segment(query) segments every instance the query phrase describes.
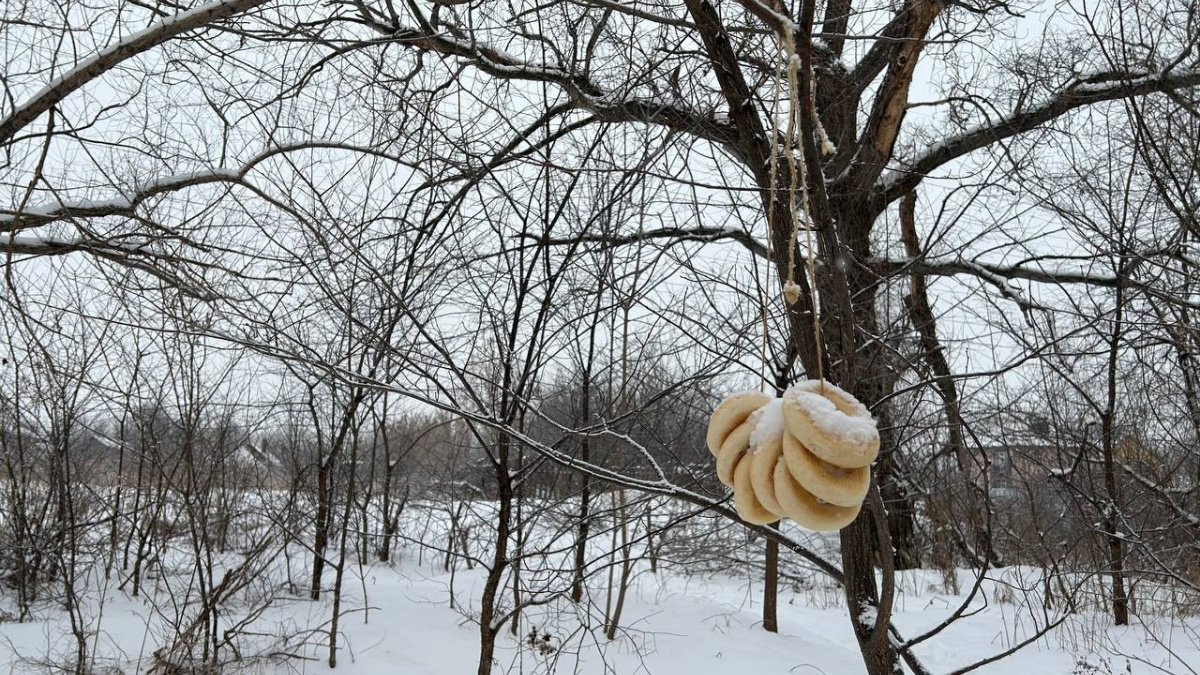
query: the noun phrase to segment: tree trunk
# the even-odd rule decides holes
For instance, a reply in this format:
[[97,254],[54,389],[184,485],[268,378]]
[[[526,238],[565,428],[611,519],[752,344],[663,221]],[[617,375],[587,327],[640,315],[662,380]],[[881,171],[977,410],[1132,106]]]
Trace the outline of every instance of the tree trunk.
[[[618,527],[614,532],[614,545],[616,540],[616,534],[619,530],[621,541],[620,551],[621,569],[616,599],[611,615],[607,615],[606,638],[611,641],[615,639],[626,599],[633,564],[631,558],[631,541],[627,503],[627,496],[623,486],[616,491],[617,505],[615,513],[619,522]],[[621,385],[619,394],[618,409],[619,415],[624,419],[629,413],[628,392],[629,379],[628,366],[628,344],[629,316],[632,300],[627,298],[622,304],[621,371]],[[622,440],[618,457],[619,466],[626,468],[626,445]],[[613,596],[611,568],[610,575],[609,597]]]
[[[777,609],[778,575],[779,543],[774,540],[768,540],[766,544],[763,608],[763,630],[774,633],[778,632]],[[779,528],[777,523],[771,527]]]
[[[1120,529],[1120,515],[1121,503],[1116,478],[1114,438],[1117,397],[1117,376],[1124,307],[1124,289],[1119,283],[1116,290],[1116,306],[1109,348],[1107,370],[1107,403],[1102,419],[1102,447],[1104,482],[1107,499],[1104,503],[1103,526],[1107,542],[1112,589],[1111,594],[1113,617],[1116,625],[1129,625],[1128,598],[1126,592],[1124,576],[1124,544]],[[1125,266],[1123,258],[1118,270],[1118,279],[1124,278]]]
[[[586,473],[580,472],[581,480],[580,503],[577,534],[574,550],[574,575],[572,583],[571,598],[573,602],[580,603],[583,599],[586,559],[586,548],[590,533],[590,491],[591,487],[589,477]],[[581,461],[588,464],[591,460],[588,438],[585,436],[582,442],[581,453]]]
[[386,439],[384,449],[385,472],[383,485],[381,489],[381,533],[380,542],[377,548],[376,557],[381,562],[389,562],[390,558],[391,541],[394,534],[394,530],[391,520],[391,494],[394,469]]
[[[509,562],[513,603],[513,610],[510,620],[510,634],[515,637],[519,634],[522,597],[520,585],[521,575],[521,560],[524,549],[522,508],[524,495],[524,481],[513,492],[513,554]],[[520,473],[524,466],[524,451],[518,448],[516,465],[509,473]]]
[[350,472],[348,478],[340,526],[340,544],[337,564],[334,570],[335,574],[333,593],[333,599],[329,634],[328,657],[328,665],[330,669],[337,668],[338,635],[343,585],[347,560],[347,543],[350,526],[350,518],[356,485],[357,455],[358,438],[355,438],[350,464]]
[[323,461],[318,468],[317,483],[317,509],[315,521],[315,528],[313,554],[313,562],[310,592],[310,599],[314,601],[319,600],[321,591],[321,581],[325,563],[324,557],[328,542],[328,524],[330,508],[329,471],[328,463]]
[[[817,282],[821,286],[822,335],[829,336],[825,343],[826,364],[836,364],[836,380],[873,411],[881,424],[882,457],[874,468],[874,480],[881,494],[889,496],[884,523],[877,527],[874,514],[866,506],[856,520],[840,532],[845,596],[855,634],[869,675],[900,675],[899,654],[890,641],[885,623],[890,615],[890,607],[881,607],[874,566],[886,557],[885,569],[891,570],[893,561],[915,560],[913,536],[915,508],[896,471],[896,448],[886,409],[880,405],[891,392],[896,377],[888,369],[883,343],[874,337],[878,334],[876,300],[879,278],[863,263],[871,255],[870,232],[876,214],[865,208],[859,195],[830,200],[838,232],[823,235],[822,252],[829,268],[842,267],[845,276],[834,273],[819,274]],[[880,541],[882,536],[893,541]]]
[[[892,564],[898,570],[919,568],[922,561],[917,541],[917,536],[914,499],[908,489],[899,464],[898,449],[895,434],[891,428],[891,417],[886,408],[876,409],[874,413],[880,428],[881,452],[874,468],[874,479],[879,487],[882,499],[887,510],[887,527],[890,535]],[[879,555],[888,555],[877,536],[873,536],[872,540]]]
[[506,434],[501,433],[498,442],[495,470],[498,492],[497,526],[494,553],[481,596],[480,617],[480,652],[477,675],[491,675],[494,657],[495,643],[499,627],[495,625],[498,601],[504,575],[508,562],[507,548],[510,535],[510,525],[513,494],[508,458],[510,440]]
[[[574,551],[574,576],[572,584],[571,597],[573,602],[580,603],[583,597],[585,573],[587,542],[590,536],[590,510],[591,488],[590,476],[585,472],[578,472],[581,478],[580,501],[577,535]],[[601,284],[596,296],[596,306],[589,326],[587,355],[583,367],[578,425],[584,427],[591,423],[591,409],[592,377],[596,347],[596,334],[603,297],[603,285]],[[585,463],[591,463],[590,438],[587,434],[581,438],[580,459]]]

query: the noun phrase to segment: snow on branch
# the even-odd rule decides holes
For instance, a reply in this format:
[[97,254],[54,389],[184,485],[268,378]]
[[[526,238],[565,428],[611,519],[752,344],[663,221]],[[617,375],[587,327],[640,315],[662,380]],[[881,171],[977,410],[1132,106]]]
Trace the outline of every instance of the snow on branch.
[[625,3],[618,0],[581,0],[582,4],[603,8],[663,25],[670,25],[691,30],[696,27],[686,19],[652,12],[638,7],[632,3]]
[[147,250],[145,243],[128,244],[110,240],[98,240],[79,237],[64,238],[24,234],[0,233],[0,266],[7,264],[9,256],[57,256],[80,251],[88,253],[95,257],[147,273],[176,288],[186,295],[201,300],[215,300],[218,296],[204,289],[201,278],[178,271],[172,271],[161,263],[172,263],[174,256],[158,256]]
[[58,238],[6,233],[0,233],[0,253],[9,253],[17,255],[54,255],[79,250],[82,242],[77,238]]
[[701,226],[696,228],[667,227],[640,231],[627,234],[599,234],[587,233],[570,237],[551,238],[546,240],[534,235],[521,235],[531,241],[553,246],[581,243],[597,243],[607,246],[620,246],[658,239],[669,239],[674,241],[713,242],[721,240],[732,240],[745,246],[751,253],[765,259],[770,259],[766,245],[745,230],[729,227],[713,227]]
[[1075,109],[1102,102],[1200,86],[1200,70],[1174,71],[1169,70],[1153,73],[1100,73],[1075,81],[1041,104],[1017,112],[997,121],[975,127],[937,143],[903,167],[888,172],[879,180],[886,193],[885,201],[890,202],[914,188],[926,175],[953,160],[997,142],[1039,127]]
[[975,277],[999,289],[1004,296],[1025,307],[1037,307],[1031,301],[1027,300],[1011,282],[1017,279],[1055,285],[1084,285],[1098,287],[1113,288],[1122,285],[1126,288],[1144,293],[1172,304],[1200,310],[1200,299],[1192,299],[1173,294],[1127,276],[1123,278],[1113,274],[1075,269],[1047,269],[1041,266],[1009,265],[983,262],[955,257],[927,258],[876,259],[870,264],[883,276],[914,273],[941,276],[967,275]]
[[45,225],[60,220],[114,216],[132,217],[137,207],[153,197],[201,185],[219,183],[246,185],[246,176],[257,166],[270,158],[286,153],[315,149],[336,150],[373,155],[411,166],[411,162],[373,148],[332,141],[316,140],[273,147],[258,154],[236,169],[216,168],[202,171],[174,174],[157,178],[141,186],[133,193],[100,200],[56,201],[23,208],[0,209],[0,228],[11,230]]
[[269,0],[217,0],[163,19],[142,30],[127,36],[115,44],[86,59],[51,82],[28,100],[18,106],[6,117],[0,120],[0,142],[7,142],[18,132],[75,91],[126,60],[166,42],[181,34],[244,12],[266,3]]
[[17,210],[11,209],[0,209],[0,225],[21,226],[38,226],[69,218],[89,218],[111,216],[131,216],[138,205],[156,195],[208,183],[241,181],[241,172],[218,169],[212,171],[172,175],[155,180],[131,196],[122,196],[104,200],[85,200],[66,202],[58,201]]
[[111,239],[103,240],[79,236],[67,237],[46,236],[26,233],[0,233],[0,253],[39,255],[55,255],[83,250],[105,251],[113,254],[128,253],[146,253],[148,242],[144,239],[134,243],[125,243]]
[[737,131],[733,124],[710,112],[697,110],[678,101],[659,97],[638,97],[605,90],[585,76],[555,65],[528,62],[482,42],[455,38],[452,31],[436,32],[419,28],[402,27],[389,32],[389,38],[416,49],[463,59],[483,72],[500,79],[542,82],[557,85],[569,95],[574,106],[592,113],[602,122],[641,122],[665,127],[724,144],[736,143]]

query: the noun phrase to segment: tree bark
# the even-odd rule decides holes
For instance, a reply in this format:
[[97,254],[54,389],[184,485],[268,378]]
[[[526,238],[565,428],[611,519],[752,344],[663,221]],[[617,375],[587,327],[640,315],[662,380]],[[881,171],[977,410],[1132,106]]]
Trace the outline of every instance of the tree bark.
[[320,599],[321,589],[321,582],[325,564],[325,559],[324,555],[328,544],[328,523],[330,510],[329,467],[323,460],[318,467],[317,482],[317,509],[315,521],[315,526],[313,564],[310,585],[310,599],[315,601]]
[[[774,540],[767,540],[766,545],[764,586],[763,607],[763,627],[767,632],[778,633],[777,611],[779,544]],[[777,528],[778,524],[772,526]]]
[[513,497],[512,481],[509,469],[509,457],[511,441],[508,435],[502,432],[498,440],[495,470],[498,492],[497,530],[492,564],[489,568],[481,597],[480,618],[480,652],[477,675],[491,675],[494,659],[495,643],[499,627],[495,625],[497,613],[497,603],[501,590],[502,582],[508,563],[508,546],[510,535],[511,513]]
[[[915,527],[911,502],[895,472],[896,447],[887,425],[888,417],[879,405],[891,391],[894,380],[887,367],[882,342],[873,338],[878,334],[876,296],[879,280],[864,263],[871,256],[869,231],[876,215],[861,208],[861,200],[845,196],[834,196],[832,200],[839,228],[833,243],[846,242],[844,247],[823,246],[824,259],[834,261],[832,267],[845,260],[845,287],[829,288],[838,281],[831,274],[819,279],[823,296],[842,295],[842,306],[850,305],[849,313],[841,308],[823,314],[828,317],[823,334],[842,337],[828,342],[826,351],[830,364],[837,364],[836,377],[842,386],[876,413],[883,426],[880,439],[889,441],[874,469],[873,479],[881,493],[892,497],[882,527],[877,527],[870,509],[864,508],[857,519],[841,532],[842,565],[845,577],[844,590],[851,621],[869,675],[898,675],[902,672],[898,653],[887,636],[886,626],[877,626],[875,622],[891,611],[881,609],[875,573],[875,562],[884,556],[903,561],[916,554],[881,548],[885,543],[892,547],[895,543],[878,541],[880,532],[889,535],[894,531],[906,546],[911,546]],[[850,321],[850,326],[835,324]]]
[[[1113,617],[1116,625],[1128,625],[1129,621],[1127,596],[1124,577],[1124,543],[1120,530],[1120,516],[1121,502],[1116,476],[1114,439],[1117,396],[1117,380],[1119,349],[1123,330],[1124,288],[1118,284],[1112,332],[1110,336],[1107,370],[1107,403],[1102,419],[1102,447],[1104,482],[1107,499],[1104,503],[1105,511],[1103,515],[1104,533],[1107,540],[1111,582],[1111,594]],[[1118,271],[1118,279],[1125,277],[1125,260],[1122,259]]]

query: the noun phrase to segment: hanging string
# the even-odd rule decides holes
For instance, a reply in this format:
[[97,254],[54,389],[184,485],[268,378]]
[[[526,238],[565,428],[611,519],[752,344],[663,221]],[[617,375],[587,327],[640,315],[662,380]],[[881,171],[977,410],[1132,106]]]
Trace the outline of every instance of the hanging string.
[[[767,251],[766,259],[770,261],[773,247],[771,225],[773,221],[777,187],[777,154],[774,150],[778,142],[778,108],[781,97],[783,70],[781,56],[784,50],[783,44],[777,41],[777,62],[781,63],[776,68],[774,83],[774,92],[770,114],[770,146],[772,150],[769,162],[769,190],[766,247]],[[766,392],[766,379],[769,327],[769,308],[767,298],[760,293],[762,332],[760,380],[760,390]]]
[[[814,343],[816,354],[818,380],[822,389],[825,381],[823,370],[823,348],[821,336],[814,249],[812,237],[812,222],[808,185],[807,167],[802,157],[798,166],[793,148],[796,144],[803,153],[805,139],[796,137],[796,129],[801,109],[799,79],[800,60],[791,30],[781,29],[778,34],[787,58],[790,109],[788,122],[786,151],[791,177],[789,200],[792,219],[792,230],[789,245],[787,279],[784,287],[785,299],[790,305],[799,299],[800,288],[795,283],[795,253],[801,221],[795,198],[798,184],[805,224],[806,249]],[[833,146],[822,128],[821,133],[824,151],[828,152]],[[811,110],[815,120],[816,114],[814,105]],[[772,167],[774,167],[774,152],[772,152]],[[813,80],[811,70],[807,75]],[[807,104],[812,105],[811,97]],[[772,174],[772,187],[775,178]]]
[[[754,272],[760,302],[761,312],[762,335],[760,357],[760,391],[766,393],[767,371],[767,361],[769,333],[768,301],[765,288],[760,276],[756,264]],[[770,253],[770,246],[768,236],[767,254],[769,260]]]

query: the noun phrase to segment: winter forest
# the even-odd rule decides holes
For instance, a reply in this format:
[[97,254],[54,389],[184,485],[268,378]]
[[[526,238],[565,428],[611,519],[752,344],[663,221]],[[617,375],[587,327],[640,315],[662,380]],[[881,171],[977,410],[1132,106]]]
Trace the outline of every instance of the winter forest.
[[210,675],[239,673],[685,675],[728,672],[842,675],[1200,674],[1200,1],[1175,0],[4,0],[0,27],[0,673]]

